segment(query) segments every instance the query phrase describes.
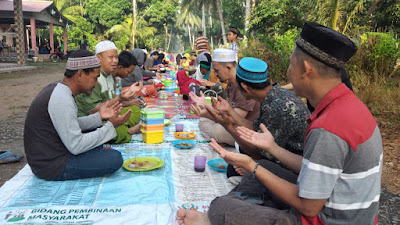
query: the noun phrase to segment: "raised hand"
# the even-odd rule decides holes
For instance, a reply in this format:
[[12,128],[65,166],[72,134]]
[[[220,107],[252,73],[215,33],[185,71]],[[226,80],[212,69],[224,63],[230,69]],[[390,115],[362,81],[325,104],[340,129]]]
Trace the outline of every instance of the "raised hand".
[[140,107],[144,106],[144,101],[143,101],[140,99],[137,98],[130,101],[130,103],[131,106],[136,106]]
[[102,105],[99,111],[101,119],[104,120],[104,119],[108,119],[116,115],[119,115],[121,111],[123,105],[118,102],[112,105],[110,105],[110,101],[105,101],[107,102],[102,103]]
[[206,117],[208,114],[208,112],[206,108],[202,105],[197,104],[195,105],[190,105],[190,109],[192,110],[194,114],[200,117]]
[[228,163],[238,167],[241,167],[246,170],[249,171],[248,169],[252,170],[251,169],[250,163],[254,161],[248,156],[244,154],[236,153],[228,151],[223,148],[212,138],[211,141],[210,145],[220,156],[222,158]]
[[134,93],[135,96],[136,94],[136,93],[140,91],[143,87],[143,83],[144,82],[140,81],[138,82],[137,82],[131,85],[129,89],[132,93]]
[[121,116],[118,115],[110,117],[109,120],[113,125],[115,127],[113,128],[118,127],[122,125],[126,122],[128,121],[132,111],[130,108],[128,111]]
[[217,110],[222,113],[222,112],[227,113],[229,112],[229,110],[233,109],[227,100],[223,99],[222,97],[218,96],[218,100],[216,100],[213,98],[211,99],[213,108]]
[[205,97],[202,91],[200,91],[200,97],[195,94],[192,92],[189,93],[189,96],[191,99],[195,104],[200,104],[198,105],[204,106],[206,103]]
[[274,138],[270,132],[265,126],[264,124],[260,124],[260,128],[262,132],[263,133],[259,133],[242,126],[238,127],[237,131],[240,136],[240,138],[250,144],[267,151],[276,145]]
[[213,117],[214,121],[221,124],[222,125],[228,126],[229,125],[234,125],[234,122],[232,118],[225,112],[218,111],[213,108],[213,107],[209,105],[205,105],[205,107],[210,115]]

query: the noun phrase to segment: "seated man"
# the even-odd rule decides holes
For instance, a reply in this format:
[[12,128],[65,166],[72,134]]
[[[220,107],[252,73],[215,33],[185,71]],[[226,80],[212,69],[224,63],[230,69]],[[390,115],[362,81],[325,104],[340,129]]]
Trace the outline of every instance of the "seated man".
[[[281,165],[279,161],[267,152],[256,148],[254,145],[250,145],[239,137],[237,130],[237,126],[244,126],[251,130],[260,131],[260,123],[265,124],[272,134],[277,144],[295,154],[302,155],[303,153],[304,135],[307,128],[307,120],[310,116],[309,111],[304,103],[292,92],[282,88],[277,84],[271,85],[267,75],[267,65],[264,61],[254,58],[245,57],[238,64],[236,71],[236,81],[243,95],[248,99],[253,99],[257,101],[261,104],[261,109],[257,119],[254,123],[249,121],[237,114],[227,101],[221,98],[217,101],[213,101],[214,108],[210,108],[209,113],[213,116],[214,120],[220,123],[235,139],[238,143],[242,152],[248,154],[254,159],[264,158]],[[235,174],[229,166],[228,171],[228,177]],[[213,109],[219,110],[219,114],[215,113]]]
[[[124,90],[118,95],[116,96],[114,80],[115,74],[113,74],[117,68],[119,60],[118,59],[117,49],[114,43],[110,41],[101,41],[95,46],[96,54],[101,63],[101,67],[100,76],[97,84],[90,95],[84,94],[77,95],[75,98],[76,103],[78,107],[78,116],[85,116],[96,112],[103,106],[105,102],[110,101],[112,104],[116,102],[121,102],[125,108],[121,109],[123,113],[131,109],[132,112],[128,121],[123,125],[116,128],[117,136],[111,141],[114,143],[127,143],[131,141],[131,137],[137,130],[137,125],[140,119],[140,109],[135,102],[130,101],[136,96],[132,95],[141,89],[141,85],[133,84],[130,89],[131,91]],[[132,60],[129,64],[135,64]]]
[[131,53],[137,61],[137,65],[131,74],[131,75],[122,80],[122,87],[128,87],[137,82],[143,81],[141,82],[146,85],[151,84],[153,83],[152,78],[155,77],[161,77],[160,74],[154,73],[156,72],[146,71],[143,67],[144,61],[146,57],[146,55],[143,50],[139,48],[135,48],[135,49],[131,51]]
[[[259,103],[254,100],[247,100],[240,92],[240,90],[236,82],[236,64],[237,56],[234,51],[225,49],[217,49],[213,51],[212,64],[216,74],[221,81],[222,82],[228,82],[226,91],[227,99],[236,112],[241,116],[253,122],[255,121],[259,113],[260,107]],[[191,110],[198,116],[202,117],[199,122],[199,129],[207,141],[211,138],[216,139],[218,143],[225,143],[234,146],[235,140],[232,136],[222,125],[215,121],[213,117],[206,111],[208,110],[199,106],[204,103],[198,102],[198,98],[191,93],[190,96],[197,106],[191,106]]]
[[[297,183],[286,176],[286,170],[280,167],[276,167],[264,160],[256,162],[246,155],[226,151],[213,140],[211,145],[226,161],[243,168],[248,172],[234,191],[264,194],[264,205],[255,205],[241,199],[233,193],[214,199],[210,206],[208,215],[189,210],[178,210],[177,218],[180,224],[289,224],[293,225],[308,224],[324,224],[337,225],[341,224],[368,225],[377,224],[380,192],[380,183],[382,168],[382,140],[378,126],[368,108],[341,82],[340,71],[357,49],[356,45],[348,38],[337,32],[317,24],[306,22],[291,57],[287,75],[294,87],[295,93],[308,99],[316,109],[308,121],[309,125],[307,130],[303,157],[292,153],[279,146],[265,126],[261,124],[262,134],[239,126],[238,131],[242,139],[267,151],[293,171],[297,171],[299,175]],[[280,210],[274,206],[276,201],[281,201],[287,204],[287,208]]]
[[[100,62],[94,54],[86,50],[78,50],[69,57],[66,65],[65,78],[60,82],[55,82],[45,87],[32,102],[27,114],[24,130],[24,145],[28,163],[35,175],[41,179],[59,181],[101,176],[114,173],[122,166],[123,161],[120,152],[110,149],[103,149],[102,144],[114,138],[117,134],[114,128],[119,126],[126,122],[129,118],[131,110],[120,116],[121,106],[117,101],[114,105],[106,104],[96,113],[85,117],[77,117],[78,111],[73,97],[81,93],[90,94],[97,82],[100,72]],[[107,124],[102,122],[108,118]]]

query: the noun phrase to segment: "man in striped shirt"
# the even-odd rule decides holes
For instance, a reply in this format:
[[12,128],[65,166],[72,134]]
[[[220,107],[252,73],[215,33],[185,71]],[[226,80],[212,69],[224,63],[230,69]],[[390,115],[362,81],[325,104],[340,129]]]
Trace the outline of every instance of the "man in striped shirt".
[[193,52],[196,52],[197,49],[197,55],[205,51],[209,51],[210,53],[210,49],[208,39],[206,36],[203,36],[203,32],[202,31],[198,31],[198,37],[195,41],[195,43],[194,47]]
[[[337,225],[341,224],[364,225],[377,224],[380,192],[380,183],[382,168],[382,141],[379,129],[372,115],[364,104],[341,82],[340,70],[355,52],[357,48],[351,40],[337,32],[317,24],[306,22],[291,57],[287,74],[294,87],[295,93],[310,100],[311,105],[316,108],[308,121],[309,125],[305,135],[305,145],[302,157],[286,150],[277,145],[272,135],[264,125],[259,125],[263,133],[258,133],[243,127],[237,128],[240,137],[250,143],[270,153],[298,175],[297,183],[287,179],[285,169],[279,169],[264,161],[255,162],[248,156],[226,151],[213,140],[211,145],[228,163],[244,168],[248,173],[244,176],[242,182],[232,191],[264,194],[263,205],[254,205],[242,199],[233,192],[212,201],[207,216],[183,210],[178,210],[177,217],[180,224],[189,224],[197,220],[199,224],[244,224]],[[288,207],[281,207],[281,202],[286,203]]]

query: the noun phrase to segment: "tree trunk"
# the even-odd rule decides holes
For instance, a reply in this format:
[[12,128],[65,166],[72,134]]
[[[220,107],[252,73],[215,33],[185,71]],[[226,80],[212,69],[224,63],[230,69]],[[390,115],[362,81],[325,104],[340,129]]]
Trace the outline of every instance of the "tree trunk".
[[202,7],[202,25],[204,36],[206,36],[206,28],[205,13],[205,5],[203,2]]
[[169,36],[169,39],[166,51],[169,52],[170,44],[172,38],[173,26],[171,28],[171,32]]
[[212,28],[213,21],[212,23],[212,19],[211,6],[211,5],[209,5],[208,11],[209,19],[209,23]]
[[25,66],[25,50],[24,29],[23,15],[22,4],[22,0],[13,0],[14,12],[15,29],[16,37],[16,46],[17,58],[17,64],[21,66]]
[[165,26],[165,30],[166,34],[165,32],[165,38],[164,51],[167,51],[167,47],[168,37],[168,28],[166,24]]
[[380,1],[382,0],[375,0],[374,2],[368,11],[368,14],[366,15],[372,16],[373,13],[377,7],[378,3],[382,2]]
[[334,4],[334,12],[332,16],[332,26],[331,28],[336,31],[337,29],[337,22],[339,14],[339,7],[340,3],[339,0],[335,0],[333,4]]
[[[245,32],[249,31],[248,30],[249,21],[250,11],[250,0],[246,0],[245,11]],[[245,36],[244,38],[246,39],[247,37]]]
[[221,25],[222,36],[225,47],[227,44],[227,39],[225,31],[225,27],[223,17],[222,10],[222,6],[221,8],[222,3],[221,0],[217,0],[217,6],[219,14],[220,21]]
[[136,4],[136,0],[132,0],[133,2],[133,15],[132,30],[132,49],[136,48],[135,47],[135,43],[136,27],[136,13],[137,9],[136,11],[137,6]]
[[193,47],[191,37],[191,30],[189,25],[187,25],[188,29],[189,41],[191,49],[193,49]]

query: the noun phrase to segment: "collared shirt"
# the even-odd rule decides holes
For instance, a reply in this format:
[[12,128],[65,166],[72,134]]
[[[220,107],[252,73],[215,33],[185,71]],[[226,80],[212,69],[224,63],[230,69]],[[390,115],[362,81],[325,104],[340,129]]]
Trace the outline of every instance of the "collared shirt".
[[[310,113],[305,104],[291,91],[281,88],[279,84],[274,84],[266,96],[263,103],[261,104],[260,113],[253,125],[255,131],[260,131],[260,124],[263,123],[271,133],[278,145],[296,154],[302,155],[304,146],[304,136],[308,125],[306,120],[310,117]],[[261,155],[270,160],[279,164],[281,163],[265,150],[260,150]]]
[[308,121],[309,126],[306,132],[306,139],[301,170],[297,181],[299,189],[298,195],[303,198],[310,199],[328,199],[318,216],[311,218],[301,215],[303,224],[376,224],[379,205],[381,171],[382,173],[382,141],[379,129],[373,117],[366,106],[344,84],[340,85],[327,93],[318,105]]
[[233,108],[238,108],[248,112],[246,119],[252,122],[254,122],[258,115],[260,111],[260,103],[252,99],[251,100],[247,100],[242,94],[237,83],[228,81],[227,88],[226,86],[227,99]]
[[116,96],[115,93],[115,87],[114,80],[111,74],[107,75],[104,71],[100,70],[100,75],[98,79],[98,83],[92,91],[91,95],[81,94],[77,95],[75,98],[76,103],[78,107],[78,116],[84,116],[88,115],[88,112],[93,109],[99,104],[103,102],[105,102],[112,99]]

